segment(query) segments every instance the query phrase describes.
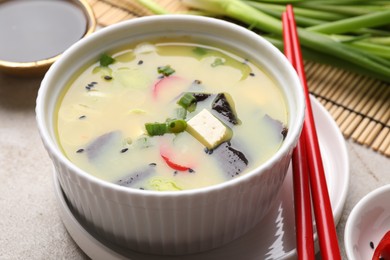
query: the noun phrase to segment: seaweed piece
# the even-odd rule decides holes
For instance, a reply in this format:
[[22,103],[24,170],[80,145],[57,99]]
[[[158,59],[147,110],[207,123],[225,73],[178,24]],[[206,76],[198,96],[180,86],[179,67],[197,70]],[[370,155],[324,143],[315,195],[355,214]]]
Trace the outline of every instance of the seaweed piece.
[[121,131],[113,131],[102,135],[98,137],[88,145],[85,149],[85,151],[89,160],[94,160],[100,156],[101,155],[110,150],[109,148],[114,145],[117,140],[120,140],[121,135]]
[[212,95],[208,93],[195,92],[193,93],[192,94],[198,103],[199,102],[200,102],[205,100]]
[[224,142],[212,151],[213,152],[208,151],[207,153],[211,156],[216,157],[216,159],[219,163],[222,169],[228,177],[234,177],[240,174],[247,166],[249,162],[245,155],[240,151],[232,147],[230,142]]
[[130,187],[134,186],[137,182],[146,178],[153,174],[155,172],[155,168],[156,164],[152,163],[143,168],[136,171],[122,178],[115,182],[117,184],[121,186]]
[[212,109],[216,111],[219,115],[221,115],[224,120],[234,125],[240,124],[241,123],[236,114],[234,108],[234,104],[232,99],[229,94],[225,93],[218,93],[212,104]]

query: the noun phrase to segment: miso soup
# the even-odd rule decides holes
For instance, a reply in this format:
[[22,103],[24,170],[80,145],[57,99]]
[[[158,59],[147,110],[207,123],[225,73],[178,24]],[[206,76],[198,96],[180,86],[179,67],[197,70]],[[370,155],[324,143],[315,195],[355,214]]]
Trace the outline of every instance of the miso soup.
[[65,155],[76,165],[87,172],[101,179],[131,188],[147,190],[168,191],[176,191],[203,187],[231,180],[245,174],[265,162],[279,149],[287,133],[287,109],[282,92],[271,78],[258,66],[251,62],[251,57],[241,57],[227,50],[194,42],[188,42],[184,40],[162,39],[155,41],[139,43],[133,46],[126,46],[98,56],[95,61],[82,69],[69,83],[61,98],[55,122],[59,143]]

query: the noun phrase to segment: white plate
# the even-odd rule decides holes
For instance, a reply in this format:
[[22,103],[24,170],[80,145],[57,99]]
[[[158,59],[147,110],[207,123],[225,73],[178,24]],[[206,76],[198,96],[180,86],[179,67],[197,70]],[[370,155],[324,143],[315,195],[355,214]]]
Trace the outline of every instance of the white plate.
[[[77,218],[69,208],[56,177],[54,177],[56,195],[60,205],[60,213],[64,224],[72,238],[87,255],[93,259],[113,259],[164,260],[181,259],[179,260],[236,259],[250,260],[255,259],[289,259],[296,258],[295,231],[295,221],[293,203],[293,192],[291,168],[290,168],[282,188],[280,198],[264,219],[252,230],[240,238],[222,247],[202,253],[182,256],[170,256],[150,255],[132,251],[115,246],[97,236],[90,230],[86,230],[79,222]],[[329,113],[315,98],[311,97],[312,104],[321,150],[335,223],[339,221],[346,199],[349,180],[349,164],[345,141],[338,127]]]

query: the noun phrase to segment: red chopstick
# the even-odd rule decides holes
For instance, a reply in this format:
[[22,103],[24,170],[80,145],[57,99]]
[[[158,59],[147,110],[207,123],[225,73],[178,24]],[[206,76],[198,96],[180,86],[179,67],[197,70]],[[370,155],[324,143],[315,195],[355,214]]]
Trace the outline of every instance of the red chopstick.
[[[293,152],[292,158],[293,172],[294,200],[295,207],[296,239],[296,244],[298,259],[303,260],[315,260],[315,253],[313,235],[311,200],[309,182],[308,165],[306,160],[302,160],[307,157],[305,139],[303,138],[305,135],[305,130],[303,127],[301,136],[296,147]],[[286,56],[295,69],[296,66],[296,58],[294,54],[291,32],[287,14],[285,11],[282,16],[283,26],[284,50]]]
[[[312,197],[317,231],[322,259],[341,259],[340,252],[333,216],[324,170],[317,134],[310,101],[299,40],[292,6],[288,5],[285,13],[283,17],[284,38],[287,51],[286,53],[296,70],[303,86],[306,100],[306,114],[303,127],[303,131],[296,151],[293,151],[297,158],[293,159],[293,164],[296,165],[295,160],[302,165],[308,164],[310,170],[305,173],[309,173],[310,181],[309,180]],[[305,218],[311,209],[306,203],[303,198],[298,197],[298,201],[305,207],[302,212],[297,212],[300,224],[307,225],[300,230],[297,229],[297,233],[301,232],[305,233],[309,230],[312,223],[308,224]],[[300,249],[309,255],[305,249],[307,245],[302,245],[307,241],[297,235],[298,243],[305,247]],[[305,177],[304,171],[299,178],[303,186]],[[298,188],[297,192],[304,192],[305,187],[301,188],[297,184]],[[301,156],[306,154],[307,158]],[[306,151],[300,147],[305,147]],[[315,258],[305,258],[309,260]],[[304,197],[305,194],[299,194]]]

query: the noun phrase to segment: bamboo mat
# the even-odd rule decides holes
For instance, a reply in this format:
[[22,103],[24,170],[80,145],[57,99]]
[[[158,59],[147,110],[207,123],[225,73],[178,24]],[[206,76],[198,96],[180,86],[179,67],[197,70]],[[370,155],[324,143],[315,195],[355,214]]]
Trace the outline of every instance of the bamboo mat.
[[[390,158],[390,84],[379,81],[371,78],[346,71],[326,65],[310,62],[305,62],[305,68],[310,92],[320,101],[333,117],[339,126],[346,139],[352,138],[355,142],[368,147]],[[94,10],[99,26],[107,26],[125,20],[151,14],[146,10],[137,4],[135,0],[88,0]],[[155,0],[171,12],[185,11],[186,9],[179,0]]]

